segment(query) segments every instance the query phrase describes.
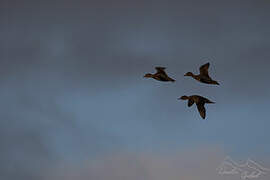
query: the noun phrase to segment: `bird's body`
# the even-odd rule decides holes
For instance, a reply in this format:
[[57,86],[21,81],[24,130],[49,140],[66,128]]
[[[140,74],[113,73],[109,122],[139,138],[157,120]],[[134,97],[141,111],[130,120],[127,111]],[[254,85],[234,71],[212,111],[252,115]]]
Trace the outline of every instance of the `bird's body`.
[[194,78],[196,80],[202,83],[211,84],[219,85],[219,83],[211,78],[208,73],[208,68],[209,70],[210,63],[207,63],[203,65],[200,68],[200,74],[196,75],[195,75],[191,72],[186,73],[185,76],[190,76]]
[[174,82],[175,80],[169,77],[165,71],[166,68],[164,67],[155,67],[155,68],[157,72],[154,74],[152,74],[148,73],[143,76],[147,78],[152,78],[159,81],[167,82],[169,81]]
[[193,95],[191,96],[183,96],[178,99],[184,100],[188,100],[188,107],[190,107],[195,103],[199,112],[201,117],[204,119],[205,119],[206,115],[206,111],[204,106],[207,102],[208,104],[215,103],[206,98],[198,95]]

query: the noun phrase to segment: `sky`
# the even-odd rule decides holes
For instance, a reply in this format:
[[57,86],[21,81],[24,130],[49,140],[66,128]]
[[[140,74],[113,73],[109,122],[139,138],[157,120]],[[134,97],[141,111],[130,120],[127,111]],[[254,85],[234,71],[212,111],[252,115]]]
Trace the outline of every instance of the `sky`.
[[[240,176],[220,176],[216,169],[227,155],[238,162],[244,162],[250,158],[270,169],[270,126],[268,105],[270,97],[269,73],[270,63],[270,23],[270,1],[264,0],[227,1],[163,0],[114,0],[58,0],[52,1],[30,0],[1,0],[0,5],[0,100],[0,179],[7,180],[15,179],[26,180],[83,179],[104,180],[110,179],[143,180],[175,179],[198,180],[238,180]],[[206,105],[207,115],[206,120],[202,120],[195,106],[188,109],[187,102],[176,100],[180,96],[194,94],[205,96],[217,104]],[[189,71],[198,73],[199,66],[210,61],[209,73],[221,86],[214,86],[203,84],[183,75]],[[144,74],[155,72],[154,66],[165,66],[167,72],[177,82],[169,83],[142,78]],[[269,179],[270,173],[259,178],[263,180]]]

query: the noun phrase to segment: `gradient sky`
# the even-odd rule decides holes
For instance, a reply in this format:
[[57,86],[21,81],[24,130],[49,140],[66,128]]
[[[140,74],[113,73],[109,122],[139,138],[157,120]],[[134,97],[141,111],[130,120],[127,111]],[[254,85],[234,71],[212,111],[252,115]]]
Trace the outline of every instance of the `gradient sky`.
[[[270,123],[269,114],[270,86],[269,82],[270,56],[270,0],[219,1],[209,0],[202,1],[188,0],[169,1],[161,0],[152,1],[148,0],[58,0],[52,1],[30,0],[1,0],[0,5],[0,84],[0,144],[0,179],[37,180],[67,179],[76,176],[79,180],[86,179],[96,180],[119,179],[117,175],[123,179],[172,180],[182,178],[197,180],[223,180],[224,177],[218,176],[215,167],[228,155],[241,162],[251,158],[270,168]],[[188,108],[185,102],[176,100],[179,96],[198,94],[217,102],[213,105],[207,105],[207,117],[205,121],[201,119],[195,107]],[[219,82],[221,86],[211,86],[199,83],[184,75],[187,71],[198,72],[199,66],[210,61],[210,75]],[[176,79],[176,83],[164,83],[142,77],[145,73],[154,72],[154,66],[165,66],[169,75]],[[207,170],[196,166],[207,164]],[[102,170],[106,175],[98,173],[97,168]],[[234,175],[229,180],[240,179]],[[114,165],[119,169],[111,172]],[[107,161],[113,164],[109,169]],[[122,177],[124,171],[127,175]]]

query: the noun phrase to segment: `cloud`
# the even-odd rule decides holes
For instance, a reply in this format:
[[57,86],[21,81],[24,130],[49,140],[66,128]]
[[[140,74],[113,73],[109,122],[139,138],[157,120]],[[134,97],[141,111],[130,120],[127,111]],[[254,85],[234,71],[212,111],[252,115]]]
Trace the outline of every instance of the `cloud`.
[[[47,172],[47,174],[44,178],[44,180],[71,180],[75,179],[82,180],[117,180],[121,179],[130,180],[177,180],[181,179],[188,180],[221,180],[225,179],[236,180],[241,176],[234,175],[226,177],[218,174],[217,169],[224,159],[225,155],[223,151],[217,148],[200,148],[195,150],[183,151],[179,151],[172,153],[156,153],[152,152],[146,153],[117,153],[104,156],[95,160],[87,161],[83,164],[75,167],[73,166],[67,166],[63,164],[59,167],[51,171]],[[270,177],[269,175],[265,175],[260,180],[265,180]]]

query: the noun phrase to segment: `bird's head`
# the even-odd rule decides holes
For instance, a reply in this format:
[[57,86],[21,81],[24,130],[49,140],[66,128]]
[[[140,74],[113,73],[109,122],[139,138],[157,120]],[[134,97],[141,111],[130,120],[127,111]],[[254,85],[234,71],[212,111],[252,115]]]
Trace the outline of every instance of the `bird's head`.
[[193,76],[193,73],[192,72],[188,72],[183,76]]
[[149,78],[153,77],[153,75],[149,73],[148,73],[144,75],[145,78]]
[[181,97],[177,99],[181,100],[188,100],[190,98],[187,96],[181,96]]

